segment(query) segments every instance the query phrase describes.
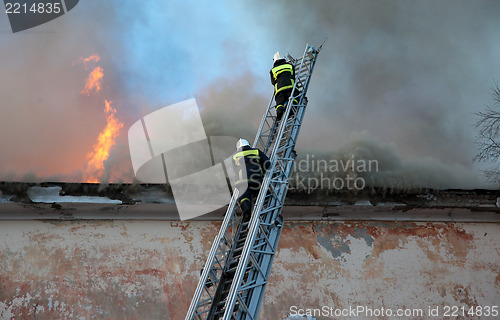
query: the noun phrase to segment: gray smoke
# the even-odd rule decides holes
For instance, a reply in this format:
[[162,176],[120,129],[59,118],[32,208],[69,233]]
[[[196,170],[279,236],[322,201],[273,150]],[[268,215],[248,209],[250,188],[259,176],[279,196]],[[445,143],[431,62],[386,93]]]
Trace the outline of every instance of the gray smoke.
[[468,189],[485,187],[479,177],[460,164],[448,165],[435,158],[420,158],[405,160],[398,154],[394,145],[389,143],[385,143],[375,138],[366,132],[354,132],[346,143],[338,151],[329,152],[299,153],[294,166],[294,173],[290,179],[291,187],[295,190],[310,192],[317,190],[328,191],[343,190],[358,191],[369,187],[386,188],[399,192],[409,192],[425,188],[440,189],[447,189],[451,188]]
[[270,97],[266,97],[258,93],[256,89],[259,79],[249,73],[238,75],[232,79],[220,78],[205,87],[197,97],[197,101],[200,109],[205,129],[208,136],[231,136],[237,138],[244,138],[251,142],[254,138],[262,117],[269,103]]
[[[291,48],[299,53],[305,42],[318,44],[328,37],[318,62],[309,93],[310,107],[298,145],[307,151],[320,150],[337,150],[348,143],[352,133],[366,131],[380,141],[393,144],[395,153],[403,161],[428,163],[419,167],[424,172],[434,172],[435,166],[455,168],[451,184],[463,187],[464,183],[452,184],[456,179],[463,180],[471,177],[473,157],[476,151],[473,113],[490,101],[489,90],[493,80],[499,78],[500,62],[500,19],[500,3],[496,1],[326,1],[317,2],[291,1],[270,4],[259,0],[253,7],[255,22],[268,31],[268,36],[275,49],[285,50]],[[447,175],[438,175],[438,180]]]
[[[314,1],[252,1],[206,5],[201,8],[195,0],[172,6],[151,1],[141,4],[126,0],[102,3],[82,2],[68,14],[30,32],[10,34],[6,19],[0,20],[0,70],[2,107],[0,145],[0,179],[57,180],[78,181],[99,133],[105,126],[104,99],[112,100],[119,119],[125,124],[106,164],[105,180],[120,179],[129,183],[133,178],[126,136],[129,126],[151,111],[196,96],[207,135],[227,135],[252,140],[264,109],[273,93],[267,74],[275,51],[300,56],[307,42],[317,45],[328,37],[315,70],[308,95],[310,102],[297,147],[299,154],[316,154],[318,158],[335,159],[357,157],[376,158],[383,169],[369,180],[377,184],[398,184],[469,188],[480,186],[471,161],[476,152],[473,114],[490,101],[489,90],[500,69],[499,1]],[[99,53],[104,74],[102,94],[90,97],[79,95],[89,71],[74,61]],[[358,155],[360,142],[365,151]]]
[[[117,73],[109,53],[102,48],[103,38],[112,43],[112,36],[98,23],[99,19],[105,20],[98,11],[88,20],[77,13],[87,10],[85,5],[79,5],[74,10],[58,19],[34,29],[12,34],[3,13],[0,22],[0,89],[1,105],[0,128],[0,180],[45,181],[82,181],[82,172],[88,160],[86,155],[91,152],[99,133],[106,125],[104,99],[111,100],[118,109],[123,108],[119,90],[113,90],[113,76]],[[103,68],[105,76],[100,94],[88,96],[80,93],[90,72],[97,64]],[[81,60],[93,54],[99,54],[102,60],[97,63],[88,63],[87,70]],[[119,110],[118,115],[122,120],[128,118]]]

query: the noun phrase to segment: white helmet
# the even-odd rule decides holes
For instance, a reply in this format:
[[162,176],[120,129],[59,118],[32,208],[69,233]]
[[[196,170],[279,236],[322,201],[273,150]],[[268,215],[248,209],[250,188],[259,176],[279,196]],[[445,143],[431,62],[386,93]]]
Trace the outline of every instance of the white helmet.
[[237,141],[236,146],[236,148],[239,149],[245,146],[250,146],[249,142],[246,140],[242,138],[241,138]]
[[274,55],[273,59],[275,63],[278,59],[279,60],[283,58],[281,57],[279,51],[278,50]]

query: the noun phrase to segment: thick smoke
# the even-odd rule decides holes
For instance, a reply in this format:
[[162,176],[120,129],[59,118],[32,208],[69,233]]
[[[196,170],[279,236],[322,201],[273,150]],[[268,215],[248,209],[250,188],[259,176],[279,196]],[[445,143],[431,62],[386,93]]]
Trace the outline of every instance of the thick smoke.
[[499,77],[500,64],[499,23],[500,3],[493,1],[403,1],[324,1],[318,2],[290,1],[270,4],[259,1],[253,8],[256,23],[268,31],[268,36],[276,49],[294,48],[299,51],[304,42],[319,43],[328,38],[317,65],[309,94],[312,106],[303,125],[309,130],[301,133],[299,145],[307,150],[336,150],[348,142],[352,132],[366,131],[380,140],[394,145],[402,160],[430,159],[444,166],[463,168],[462,176],[470,176],[472,159],[476,151],[473,113],[490,100],[489,89],[493,80]]
[[[88,2],[84,1],[67,14],[42,26],[12,35],[7,19],[2,19],[0,25],[0,73],[2,105],[0,145],[0,180],[46,181],[51,180],[80,182],[91,151],[101,130],[105,127],[104,100],[113,101],[113,107],[117,109],[116,116],[125,124],[114,148],[105,164],[106,171],[102,181],[133,181],[126,133],[131,124],[149,112],[194,96],[200,83],[205,86],[213,75],[230,69],[217,68],[228,62],[220,42],[227,39],[227,19],[222,18],[204,31],[209,21],[203,18],[205,10],[190,10],[196,3],[170,4],[159,2],[138,3],[134,1]],[[103,68],[102,90],[97,94],[80,94],[90,71],[97,65]],[[81,60],[94,54],[102,58],[86,70]],[[220,14],[220,6],[212,5],[212,14]]]
[[[227,135],[252,139],[263,111],[272,93],[268,72],[275,50],[300,56],[306,42],[317,45],[328,37],[315,70],[308,95],[310,103],[297,148],[299,155],[312,154],[329,159],[350,158],[361,142],[365,151],[360,157],[378,157],[385,173],[370,177],[376,184],[421,184],[426,186],[470,188],[479,186],[471,160],[476,151],[473,113],[490,101],[489,90],[500,69],[499,3],[495,1],[345,1],[232,2],[217,4],[130,1],[82,2],[68,14],[36,29],[18,34],[10,34],[6,19],[0,20],[0,68],[2,107],[0,145],[0,180],[47,180],[80,181],[90,152],[100,131],[105,126],[104,99],[111,100],[119,118],[125,124],[108,160],[104,180],[129,182],[133,179],[126,135],[131,124],[154,110],[193,97],[197,98],[207,135]],[[89,71],[74,62],[92,54],[101,55],[99,65],[104,69],[103,88],[99,96],[80,95]]]
[[[9,33],[8,19],[2,19],[0,25],[0,80],[2,84],[0,91],[2,110],[0,125],[2,132],[0,136],[0,179],[32,181],[48,180],[65,181],[82,181],[82,171],[87,161],[87,154],[91,151],[99,133],[105,126],[104,99],[112,100],[117,97],[105,87],[99,95],[85,95],[79,94],[84,87],[86,78],[92,69],[86,69],[80,59],[99,52],[102,58],[99,64],[103,67],[105,74],[114,72],[108,55],[104,54],[99,40],[89,34],[99,35],[100,27],[91,20],[85,21],[75,14],[70,13],[38,28],[16,34]],[[110,76],[103,83],[106,87],[110,86]]]
[[459,188],[463,189],[480,188],[484,186],[478,176],[460,164],[448,165],[435,158],[420,158],[405,160],[397,153],[395,145],[378,140],[366,132],[354,132],[340,149],[332,152],[299,153],[294,166],[294,173],[290,180],[292,189],[309,193],[319,190],[326,192],[330,191],[347,190],[355,192],[368,188],[384,188],[399,192],[411,192],[420,190],[424,188],[440,189]]
[[[231,136],[237,138],[244,138],[249,141],[253,141],[262,117],[269,103],[270,96],[268,97],[258,94],[256,88],[258,83],[258,79],[250,73],[238,75],[232,79],[222,78],[218,79],[202,90],[197,97],[197,102],[201,109],[202,118],[207,135],[212,136]],[[272,86],[269,93],[272,94]]]

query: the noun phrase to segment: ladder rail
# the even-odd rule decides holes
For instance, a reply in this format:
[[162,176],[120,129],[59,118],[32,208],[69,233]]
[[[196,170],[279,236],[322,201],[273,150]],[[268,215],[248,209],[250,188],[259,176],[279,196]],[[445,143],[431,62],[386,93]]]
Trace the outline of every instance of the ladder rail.
[[[295,155],[292,151],[296,143],[307,104],[306,94],[314,65],[321,46],[317,50],[308,44],[301,59],[289,57],[296,69],[296,80],[282,120],[278,124],[273,106],[274,93],[259,126],[253,145],[270,155],[271,165],[264,178],[249,221],[235,215],[239,191],[235,188],[219,232],[215,238],[203,269],[185,320],[215,320],[219,319],[230,320],[257,320],[282,230],[283,220],[281,214],[288,189],[288,178],[292,170]],[[293,99],[298,99],[296,104]]]
[[[294,116],[290,120],[289,116],[294,106],[293,101],[295,98],[294,93],[299,82],[295,82],[283,119],[280,124],[272,152],[271,165],[266,174],[251,217],[250,228],[236,272],[231,287],[225,307],[225,311],[223,319],[230,319],[237,299],[240,295],[239,293],[244,274],[248,272],[252,267],[248,260],[256,261],[260,258],[251,256],[252,248],[261,224],[265,223],[267,224],[276,219],[278,214],[281,212],[288,187],[288,178],[289,170],[285,169],[291,166],[293,159],[288,158],[295,144],[294,141],[298,132],[304,114],[303,110],[307,101],[303,102],[311,72],[311,70],[307,70],[306,82],[300,94],[299,108],[295,107]],[[278,197],[273,198],[274,202],[280,202],[277,206],[267,214],[261,214],[264,203],[271,181],[271,177],[276,170],[277,165],[280,160],[280,151],[284,154],[285,158],[281,160],[286,162],[285,166],[280,169],[278,173],[279,178],[273,181],[278,187]],[[285,144],[283,150],[281,144],[285,130],[289,123],[292,124],[295,120],[297,130],[290,130],[290,137],[293,143],[289,144],[289,139],[285,139]],[[240,312],[238,319],[253,319],[257,317],[260,309],[260,303],[254,303],[254,313],[245,315]],[[308,45],[300,62],[299,72],[296,77],[300,80],[301,72],[305,62],[305,58],[308,51],[312,47]],[[275,245],[269,254],[274,257],[277,247],[277,241],[275,241]],[[268,279],[268,274],[264,278],[260,286],[264,289]],[[268,273],[271,269],[271,259],[267,264]],[[314,55],[312,61],[306,68],[315,62]],[[276,228],[270,227],[269,234]],[[256,264],[252,269],[258,269]],[[281,234],[281,230],[277,233]],[[242,303],[240,300],[240,307]],[[261,300],[262,296],[258,299]]]
[[[259,194],[260,198],[257,199],[257,202],[254,208],[253,216],[251,221],[250,230],[242,253],[242,257],[238,266],[229,294],[229,299],[226,303],[226,310],[223,319],[230,319],[230,317],[233,312],[235,301],[240,295],[237,295],[239,288],[238,288],[240,284],[247,267],[248,261],[251,257],[250,258],[250,253],[252,249],[253,241],[256,237],[257,232],[258,232],[260,216],[255,213],[259,212],[263,205],[264,197]],[[263,188],[269,187],[270,179],[270,174],[266,173],[266,177],[262,186]],[[255,319],[252,316],[247,314],[246,319]],[[276,161],[273,161],[270,170],[276,165]],[[242,303],[240,300],[240,306]]]
[[[246,249],[241,256],[248,257],[247,260],[253,260],[252,263],[258,267],[258,265],[255,261],[256,257],[251,255],[251,252],[258,253],[260,252],[267,255],[270,260],[274,255],[278,246],[274,246],[270,251],[264,252],[260,251],[256,251],[252,246],[254,242],[247,240],[248,245]],[[256,237],[259,232],[260,227],[265,223],[261,219],[260,221],[261,217],[257,217],[253,220],[254,224],[250,227],[252,228],[247,239],[251,239]],[[268,221],[273,219],[275,215],[279,212],[281,212],[280,208],[282,208],[283,203],[275,204],[271,204],[271,208],[266,216],[267,216],[267,224],[270,225]],[[256,280],[257,284],[249,287],[246,289],[253,289],[259,286],[265,286],[268,280],[266,275],[262,275],[264,273],[260,267],[257,272],[262,276],[258,277],[261,281]],[[284,188],[286,183],[282,181],[275,181],[275,183],[278,187],[277,196],[271,200],[275,202],[280,202],[279,199],[282,198]],[[242,273],[246,271],[246,265],[248,265],[248,261],[241,261],[241,267]],[[255,301],[255,299],[248,309],[256,308],[260,305],[260,301]],[[265,232],[261,232],[266,239],[265,247],[269,245],[271,241]],[[263,204],[263,200],[255,206],[262,208]],[[247,317],[241,319],[255,318],[251,315],[247,315]],[[254,313],[256,317],[258,314],[258,310]],[[275,231],[281,231],[281,228],[279,228]],[[234,283],[238,284],[238,278]],[[271,264],[267,264],[269,269]],[[235,291],[239,290],[235,286]],[[270,230],[271,233],[274,230]],[[232,303],[229,300],[228,303]],[[265,273],[267,274],[267,270]]]
[[[251,299],[250,309],[256,309],[255,314],[258,315],[260,311],[261,305],[262,307],[262,302],[267,284],[268,279],[264,279],[267,281],[263,285],[260,292],[253,293],[255,297]],[[278,227],[276,231],[277,233],[275,236],[275,242],[273,248],[272,247],[273,252],[277,252],[279,240],[281,236],[282,230],[283,221],[280,221],[281,227]],[[271,270],[275,255],[274,254],[270,255],[264,256],[264,259],[268,259],[267,268],[265,272],[266,275],[269,275]],[[293,160],[287,163],[286,171],[286,175],[288,178],[293,168]],[[283,191],[283,199],[286,199],[286,194],[288,190],[288,185],[283,185],[284,190]],[[283,204],[277,210],[277,215],[279,216],[283,209]],[[304,112],[305,113],[303,109],[301,111],[303,119]]]
[[[226,237],[226,232],[230,223],[230,220],[234,218],[234,209],[238,196],[238,190],[236,189],[233,194],[225,216],[218,234],[215,238],[202,272],[200,278],[187,314],[185,320],[196,319],[195,316],[201,314],[196,312],[199,300],[200,300],[204,290],[206,290],[206,284],[210,273],[212,269],[217,252],[223,239],[226,243],[228,241]],[[209,297],[213,300],[212,296]],[[220,278],[216,280],[220,281]],[[209,296],[211,294],[208,292]]]
[[[292,128],[291,138],[296,139],[298,136],[301,125],[302,124],[305,111],[305,107],[307,104],[307,100],[304,105],[300,100],[298,106],[298,125]],[[300,98],[303,99],[307,90],[317,56],[322,47],[320,47],[313,56],[307,67],[311,66],[309,70],[306,74],[307,75],[304,86],[303,93]],[[261,288],[259,293],[257,291],[257,297],[254,297],[250,300],[253,302],[255,310],[255,315],[258,315],[264,295],[266,284],[267,286],[267,277],[266,281]],[[268,278],[274,258],[274,254],[268,256],[263,256],[264,259],[268,259],[267,267],[268,269],[266,273]],[[288,178],[292,170],[293,159],[285,159],[289,161],[286,162],[285,175]],[[280,226],[277,230],[273,251],[276,252],[282,229],[282,221]],[[281,186],[283,192],[282,199],[286,199],[286,194],[288,190],[288,184],[284,184]],[[278,215],[282,212],[283,206],[281,206],[276,210]],[[289,147],[292,148],[295,144],[294,140]],[[291,152],[291,149],[287,150]],[[276,220],[276,217],[272,218]],[[292,96],[291,98],[296,98]],[[290,103],[292,102],[290,98]]]

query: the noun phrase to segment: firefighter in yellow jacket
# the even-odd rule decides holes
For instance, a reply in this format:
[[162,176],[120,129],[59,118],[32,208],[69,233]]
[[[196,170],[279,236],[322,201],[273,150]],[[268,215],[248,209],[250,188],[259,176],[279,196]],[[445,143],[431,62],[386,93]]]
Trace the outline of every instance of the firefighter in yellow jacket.
[[251,148],[249,142],[244,139],[239,139],[236,145],[237,149],[232,158],[234,170],[237,176],[236,178],[235,185],[239,192],[238,203],[243,213],[243,218],[247,220],[250,218],[254,200],[257,196],[259,192],[263,178],[270,165],[270,161],[266,154],[255,148]]
[[294,65],[288,62],[280,56],[279,52],[276,52],[273,59],[274,61],[273,67],[270,71],[271,83],[273,84],[275,96],[277,120],[280,121],[286,109],[286,104],[292,92],[295,82],[295,70]]

